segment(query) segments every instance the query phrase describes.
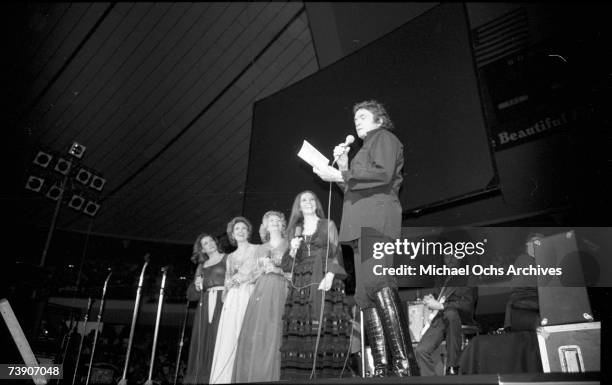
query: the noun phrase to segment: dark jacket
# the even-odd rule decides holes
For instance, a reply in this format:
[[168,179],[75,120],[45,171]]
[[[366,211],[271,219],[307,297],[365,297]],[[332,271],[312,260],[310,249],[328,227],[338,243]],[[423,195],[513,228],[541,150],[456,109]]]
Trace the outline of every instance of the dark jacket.
[[471,287],[461,286],[459,287],[450,287],[446,288],[446,300],[444,304],[444,309],[455,309],[459,314],[463,324],[472,324],[474,315],[476,296],[477,298],[477,288]]
[[402,208],[398,197],[401,184],[403,180],[401,171],[404,163],[403,152],[403,145],[393,133],[385,129],[379,128],[368,133],[361,148],[351,161],[349,169],[341,173],[345,183],[338,183],[344,193],[344,199],[340,233],[339,238],[342,243],[361,238],[361,227],[371,227],[391,238],[400,238],[401,231]]

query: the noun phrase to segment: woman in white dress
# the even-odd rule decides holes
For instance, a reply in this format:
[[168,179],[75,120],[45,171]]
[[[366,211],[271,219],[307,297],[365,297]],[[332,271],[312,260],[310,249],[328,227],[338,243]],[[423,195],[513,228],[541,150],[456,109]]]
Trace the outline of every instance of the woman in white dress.
[[210,378],[210,384],[231,383],[237,345],[245,312],[254,287],[254,282],[257,277],[257,260],[256,253],[259,245],[254,245],[249,242],[252,231],[252,224],[245,217],[236,217],[228,223],[227,232],[230,243],[237,246],[236,250],[228,255],[225,282],[226,289],[224,293],[225,298],[222,310],[217,334]]

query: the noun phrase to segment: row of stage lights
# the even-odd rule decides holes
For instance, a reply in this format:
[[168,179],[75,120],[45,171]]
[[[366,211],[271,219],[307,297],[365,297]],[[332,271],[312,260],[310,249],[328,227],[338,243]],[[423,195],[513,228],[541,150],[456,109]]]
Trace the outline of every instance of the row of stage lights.
[[106,184],[106,179],[99,173],[80,164],[80,160],[85,152],[86,147],[74,141],[68,153],[71,157],[65,157],[49,151],[39,150],[31,162],[37,167],[32,168],[25,185],[26,190],[43,194],[48,198],[57,202],[64,192],[63,202],[76,211],[81,211],[90,216],[95,216],[100,208],[97,197]]

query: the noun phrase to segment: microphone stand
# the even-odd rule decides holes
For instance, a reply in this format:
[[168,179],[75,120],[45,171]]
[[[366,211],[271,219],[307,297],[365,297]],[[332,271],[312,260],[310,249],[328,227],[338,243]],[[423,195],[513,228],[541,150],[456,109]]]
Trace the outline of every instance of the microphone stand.
[[161,269],[163,273],[158,304],[155,328],[152,349],[150,365],[149,370],[148,379],[145,383],[145,385],[153,385],[152,378],[157,340],[158,336],[160,320],[161,316],[161,312],[163,304],[164,290],[167,274],[169,266],[165,266]]
[[[184,346],[184,338],[187,320],[188,320],[189,306],[190,302],[187,298],[185,309],[185,314],[183,320],[180,337],[178,345],[177,360],[176,358],[175,373],[174,378],[173,385],[176,385],[177,383],[178,376],[180,364],[180,360],[183,346]],[[189,287],[190,283],[187,279],[187,288]],[[181,277],[181,279],[183,278],[185,277]]]
[[360,309],[360,338],[361,360],[361,376],[362,378],[366,378],[366,370],[365,359],[366,355],[365,346],[365,339],[364,320],[364,316],[363,311],[364,310]]
[[[86,312],[84,316],[84,327],[83,334],[81,337],[78,350],[75,366],[72,382],[72,385],[76,384],[75,383],[78,370],[81,353],[82,348],[83,344],[86,334],[87,330],[88,314],[89,314],[92,302],[92,298],[90,296],[88,299],[87,309]],[[78,330],[78,323],[77,325],[77,332]]]
[[[68,352],[70,341],[74,332],[75,324],[75,317],[73,312],[71,312],[69,321],[68,332],[64,336],[61,347],[60,356],[57,361],[63,365]],[[59,379],[56,381],[59,382]],[[77,325],[78,327],[78,320]]]
[[96,347],[101,319],[103,311],[105,296],[109,280],[112,274],[112,271],[110,271],[105,281],[103,288],[101,300],[99,309],[97,317],[97,323],[95,329],[94,335],[94,339],[91,351],[89,364],[86,381],[86,385],[90,384],[89,383],[92,366]]
[[187,320],[188,318],[189,305],[190,301],[188,299],[185,308],[185,313],[182,326],[179,344],[178,345],[178,350],[176,363],[175,370],[174,380],[173,384],[176,385],[177,383],[178,376],[180,364],[180,360],[183,346],[184,346],[184,338]]
[[145,262],[142,269],[139,280],[136,297],[132,321],[128,343],[125,363],[123,372],[122,377],[118,384],[119,385],[127,385],[127,381],[126,378],[131,350],[134,334],[138,312],[145,270],[149,262],[148,258],[149,254],[145,255]]

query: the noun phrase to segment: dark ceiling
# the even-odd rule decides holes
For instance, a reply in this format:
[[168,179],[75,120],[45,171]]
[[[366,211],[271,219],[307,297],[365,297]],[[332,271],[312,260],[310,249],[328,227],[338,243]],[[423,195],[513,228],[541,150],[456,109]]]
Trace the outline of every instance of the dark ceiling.
[[[133,3],[76,3],[14,3],[6,6],[1,27],[8,59],[3,60],[2,79],[11,100],[5,106],[5,125],[11,127],[3,151],[11,165],[15,188],[3,200],[21,225],[48,230],[54,216],[55,202],[45,197],[47,189],[62,178],[31,163],[40,148],[69,159],[67,152],[74,141],[87,147],[80,164],[102,175],[108,181],[100,194],[87,196],[92,191],[73,182],[76,191],[100,203],[100,210],[92,217],[63,205],[57,216],[57,229],[124,238],[190,244],[202,230],[222,235],[229,218],[242,214],[254,103],[316,72],[432,8],[436,3],[305,3],[301,2]],[[469,3],[466,8],[472,29],[520,6],[512,3]],[[40,194],[24,190],[26,178],[36,172],[48,179]],[[536,22],[537,32],[544,28]]]
[[[14,111],[17,123],[27,135],[26,175],[38,169],[30,163],[40,148],[67,157],[67,151],[75,141],[87,147],[80,164],[102,174],[107,182],[99,196],[100,210],[92,217],[62,205],[57,218],[57,228],[134,238],[191,244],[197,234],[205,230],[222,233],[229,218],[241,214],[249,150],[253,103],[317,71],[318,67],[304,4],[300,2],[273,2],[227,3],[52,3],[30,4],[28,10],[28,29],[20,54],[26,66],[22,94]],[[22,217],[28,225],[49,227],[56,204],[44,196],[47,183],[40,194],[28,194]]]

